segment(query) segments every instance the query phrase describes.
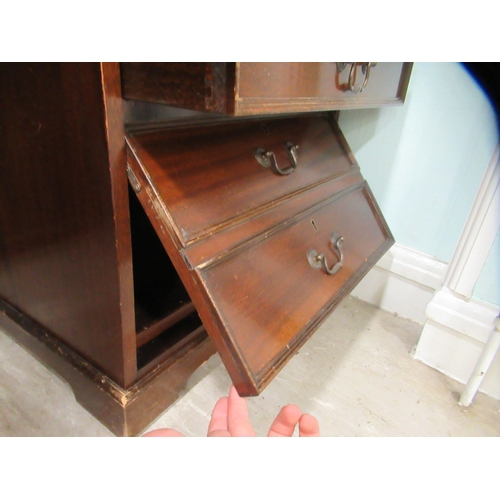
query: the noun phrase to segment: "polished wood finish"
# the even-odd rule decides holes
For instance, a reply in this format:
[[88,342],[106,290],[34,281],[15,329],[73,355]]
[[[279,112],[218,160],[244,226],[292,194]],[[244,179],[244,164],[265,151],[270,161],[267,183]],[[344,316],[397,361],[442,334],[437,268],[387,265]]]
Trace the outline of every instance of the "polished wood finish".
[[[393,239],[336,124],[327,116],[315,116],[223,123],[219,125],[161,129],[129,135],[129,164],[139,185],[138,196],[188,291],[240,394],[246,396],[256,395],[268,384],[286,362],[316,329],[330,311],[356,284],[390,246]],[[260,165],[252,154],[257,146],[279,151],[288,139],[299,144],[299,165],[296,171],[286,176],[276,175]],[[328,244],[333,231],[344,237],[345,266],[334,276],[326,276],[324,272],[311,267],[306,256],[310,248],[336,259]],[[286,161],[286,155],[279,155],[279,161]]]
[[112,188],[111,198],[113,206],[113,214],[116,230],[115,240],[118,268],[119,295],[120,299],[122,341],[124,361],[123,370],[123,379],[115,379],[126,388],[130,387],[137,380],[136,339],[133,326],[134,314],[134,296],[131,292],[134,280],[133,271],[130,265],[131,257],[131,243],[128,190],[128,182],[123,170],[126,160],[126,156],[124,144],[124,130],[120,75],[118,63],[100,63],[103,98],[104,102],[106,138],[108,146],[108,167]]
[[234,91],[234,63],[198,63],[121,63],[123,97],[130,99],[135,99],[159,103],[193,110],[232,114],[230,105],[232,101],[231,95]]
[[127,204],[127,187],[123,152],[123,123],[119,113],[120,95],[118,66],[93,64],[27,64],[2,64],[0,68],[0,229],[0,297],[19,309],[121,386],[127,387],[135,382],[135,337],[133,311],[132,276]]
[[[237,63],[237,75],[236,104],[237,114],[244,114],[309,111],[336,109],[347,109],[377,107],[403,103],[405,96],[411,70],[411,63],[379,63],[371,70],[369,79],[364,91],[358,94],[351,92],[348,87],[349,65],[340,73],[337,68],[337,63]],[[357,63],[358,73],[355,84],[359,85],[364,81],[360,67],[362,63]]]
[[[372,70],[365,90],[357,95],[348,89],[349,66],[340,73],[335,62],[274,62],[268,63],[240,62],[236,63],[121,63],[123,94],[125,98],[166,104],[196,110],[238,116],[281,113],[318,111],[376,107],[403,103],[409,82],[412,63],[378,63]],[[356,63],[357,73],[356,84],[361,85],[363,78],[360,63]]]
[[[221,332],[222,340],[212,337],[222,357],[221,342],[231,353],[232,363],[226,360],[226,366],[234,381],[245,387],[241,391],[246,395],[255,395],[263,389],[314,331],[338,302],[349,293],[364,275],[390,246],[392,241],[378,214],[374,212],[369,195],[362,185],[348,196],[345,191],[322,202],[258,236],[235,255],[233,252],[210,265],[196,270],[220,322],[217,332]],[[308,263],[307,252],[312,249],[327,256],[330,265],[338,260],[331,251],[329,243],[333,231],[344,237],[344,266],[335,276],[327,276],[323,271],[314,269]],[[240,371],[238,379],[233,375],[236,369]]]
[[[138,156],[146,159],[149,174],[155,178],[155,182],[178,230],[176,237],[184,245],[235,224],[252,211],[265,209],[282,199],[322,182],[340,176],[354,167],[346,152],[345,143],[332,132],[334,125],[326,116],[311,118],[306,116],[293,119],[268,119],[233,121],[191,128],[185,127],[166,128],[148,133],[137,133],[129,138],[129,143]],[[279,164],[283,169],[291,164],[285,148],[287,141],[299,146],[299,165],[294,174],[282,177],[261,166],[256,159],[254,153],[257,148],[273,151]],[[189,199],[189,210],[185,204]]]
[[[64,377],[71,385],[79,402],[119,436],[138,433],[172,403],[189,375],[215,351],[199,322],[191,331],[173,333],[166,343],[164,333],[195,310],[162,246],[153,251],[155,234],[147,236],[148,252],[136,251],[133,260],[131,237],[142,240],[148,229],[134,211],[131,221],[125,156],[123,115],[119,67],[117,63],[87,64],[1,64],[0,71],[0,203],[0,297],[3,314],[1,319],[8,333]],[[153,275],[163,281],[166,276],[162,269],[172,278],[162,285],[168,296],[155,301],[161,290]]]
[[[217,349],[241,395],[255,395],[262,390],[337,304],[394,241],[332,114],[270,117],[230,118],[226,116],[354,107],[403,101],[410,67],[402,67],[396,99],[372,95],[369,102],[339,101],[328,95],[303,99],[296,94],[313,92],[313,81],[301,82],[290,75],[279,96],[258,94],[275,92],[270,81],[264,87],[255,67],[232,63],[136,63],[34,64],[0,64],[0,326],[70,383],[79,402],[118,435],[136,435],[175,400],[190,374]],[[209,112],[202,116],[166,123],[133,124],[125,135],[122,90],[125,96]],[[309,266],[306,253],[311,247],[335,260],[328,242],[333,230],[344,236],[345,266],[333,277]],[[256,147],[274,152],[281,168],[291,163],[284,146],[288,141],[298,145],[298,167],[290,176],[280,176],[259,164],[254,155]],[[127,162],[136,176],[134,193],[127,182]]]

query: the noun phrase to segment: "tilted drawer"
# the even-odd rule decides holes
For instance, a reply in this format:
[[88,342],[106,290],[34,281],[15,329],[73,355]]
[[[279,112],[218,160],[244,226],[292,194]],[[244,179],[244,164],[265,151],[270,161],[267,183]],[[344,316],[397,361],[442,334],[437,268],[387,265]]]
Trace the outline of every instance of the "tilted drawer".
[[[128,136],[128,160],[131,183],[185,286],[239,393],[246,396],[258,394],[315,330],[333,308],[358,282],[393,243],[391,234],[338,128],[322,115],[267,122],[234,122],[208,128],[204,126],[185,127],[182,131],[167,128]],[[254,155],[255,147],[279,149],[291,137],[299,142],[297,168],[289,175],[279,175],[262,166]]]
[[[333,308],[359,281],[390,246],[388,231],[375,208],[373,199],[364,183],[330,198],[259,235],[245,245],[206,266],[193,269],[197,280],[203,287],[207,302],[218,328],[217,339],[212,337],[234,381],[245,387],[246,394],[257,394],[315,330]],[[330,271],[340,261],[343,265],[332,275],[328,275],[324,267],[316,267],[309,254],[325,256],[325,264]],[[334,246],[340,237],[342,242],[338,251]]]
[[[349,155],[348,148],[335,122],[324,116],[308,117],[301,116],[293,119],[275,118],[226,122],[155,130],[147,133],[138,133],[128,139],[131,148],[159,190],[161,198],[168,208],[183,245],[212,234],[258,212],[265,210],[282,200],[314,186],[339,177],[358,169],[354,159]],[[281,175],[273,171],[272,160],[282,172],[294,167],[286,144],[297,146],[297,167],[291,174]],[[268,167],[263,166],[256,157],[257,150],[273,153],[275,160],[270,159]]]

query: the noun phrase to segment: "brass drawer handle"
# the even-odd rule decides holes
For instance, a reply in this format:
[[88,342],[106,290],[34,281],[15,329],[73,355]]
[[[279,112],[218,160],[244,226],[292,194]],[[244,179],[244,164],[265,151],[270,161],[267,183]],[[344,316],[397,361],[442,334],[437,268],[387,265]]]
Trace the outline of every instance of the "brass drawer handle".
[[[355,86],[356,74],[356,65],[359,64],[355,62],[351,62],[351,68],[349,74],[349,78],[348,83],[350,91],[357,94],[363,92],[368,83],[370,76],[370,69],[378,64],[375,62],[368,62],[362,63],[362,72],[365,76],[362,85]],[[348,63],[337,63],[337,69],[340,74],[343,71]]]
[[254,153],[257,160],[263,167],[268,168],[270,167],[273,172],[280,175],[288,175],[295,171],[298,165],[298,156],[297,151],[299,146],[294,144],[290,142],[286,142],[285,147],[286,151],[291,161],[292,166],[284,169],[280,169],[277,162],[275,155],[272,151],[267,151],[262,148],[257,148]]
[[312,267],[317,269],[322,268],[327,274],[332,275],[336,274],[343,266],[344,260],[342,249],[343,238],[335,233],[333,233],[330,239],[334,252],[339,259],[337,263],[332,266],[332,268],[329,268],[327,263],[324,254],[319,254],[314,250],[312,249],[308,251],[307,256],[309,262]]

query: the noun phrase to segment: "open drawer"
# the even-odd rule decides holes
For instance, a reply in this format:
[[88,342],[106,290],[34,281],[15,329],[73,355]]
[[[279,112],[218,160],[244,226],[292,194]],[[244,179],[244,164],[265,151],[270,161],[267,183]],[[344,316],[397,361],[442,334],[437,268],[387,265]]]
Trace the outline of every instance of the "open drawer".
[[181,63],[130,63],[120,63],[123,98],[164,104],[181,108],[237,116],[363,108],[402,104],[405,98],[413,63],[391,62],[370,63],[300,62],[247,62],[207,63],[199,62]]
[[130,133],[127,137],[128,172],[131,185],[183,283],[201,320],[217,349],[240,395],[255,396],[264,388],[339,302],[358,282],[392,244],[393,239],[372,195],[336,123],[325,115],[228,121],[209,125],[197,124]]

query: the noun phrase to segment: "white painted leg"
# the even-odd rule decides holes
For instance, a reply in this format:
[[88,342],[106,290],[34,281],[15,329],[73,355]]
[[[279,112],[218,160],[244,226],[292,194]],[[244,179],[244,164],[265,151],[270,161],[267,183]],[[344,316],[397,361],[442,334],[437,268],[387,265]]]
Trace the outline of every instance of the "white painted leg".
[[465,407],[469,406],[473,400],[477,391],[497,352],[500,346],[500,313],[495,320],[495,327],[491,334],[489,339],[484,348],[481,354],[463,393],[458,404]]

